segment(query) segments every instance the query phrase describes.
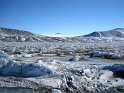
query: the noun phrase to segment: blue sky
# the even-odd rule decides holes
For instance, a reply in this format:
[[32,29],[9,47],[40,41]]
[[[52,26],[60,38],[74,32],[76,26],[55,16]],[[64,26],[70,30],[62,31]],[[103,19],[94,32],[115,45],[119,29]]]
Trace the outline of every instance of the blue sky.
[[100,31],[112,29],[117,28],[124,28],[124,0],[0,0],[0,26],[3,27],[13,28],[26,30],[39,34],[53,34],[58,33],[74,35],[81,35],[93,32],[94,31]]

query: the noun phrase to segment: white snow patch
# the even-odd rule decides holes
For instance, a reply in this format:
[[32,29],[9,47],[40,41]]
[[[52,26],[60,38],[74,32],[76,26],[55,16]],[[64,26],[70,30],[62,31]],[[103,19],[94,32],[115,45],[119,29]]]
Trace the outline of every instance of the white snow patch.
[[100,77],[101,80],[109,80],[113,78],[114,78],[113,73],[112,71],[104,70],[103,69],[102,74]]

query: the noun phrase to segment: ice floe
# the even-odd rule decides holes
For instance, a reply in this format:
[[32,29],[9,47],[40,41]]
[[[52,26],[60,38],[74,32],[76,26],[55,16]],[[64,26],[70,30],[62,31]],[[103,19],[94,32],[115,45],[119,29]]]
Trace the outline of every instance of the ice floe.
[[[0,72],[0,82],[2,82],[2,86],[1,84],[0,86],[8,87],[12,86],[16,87],[20,86],[21,87],[26,87],[30,84],[29,88],[40,88],[46,86],[48,89],[48,87],[52,89],[52,93],[61,93],[61,91],[71,92],[74,93],[79,92],[77,93],[88,92],[94,92],[103,91],[114,88],[120,88],[120,87],[124,88],[124,66],[123,64],[105,65],[83,65],[77,62],[73,62],[73,64],[68,62],[63,62],[52,59],[47,61],[44,61],[40,60],[36,62],[29,63],[23,62],[17,63],[17,62],[3,56],[3,58],[1,55],[0,60],[0,65],[1,63]],[[21,76],[21,82],[18,80]],[[12,77],[16,78],[17,79],[12,79]],[[3,77],[4,75],[4,79]]]

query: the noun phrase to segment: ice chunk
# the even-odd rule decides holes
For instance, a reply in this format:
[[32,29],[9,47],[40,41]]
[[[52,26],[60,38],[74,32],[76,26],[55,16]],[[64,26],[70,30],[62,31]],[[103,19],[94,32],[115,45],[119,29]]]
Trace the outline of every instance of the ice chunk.
[[109,80],[113,78],[113,72],[108,70],[105,70],[101,72],[103,73],[100,77],[100,79],[105,80]]
[[56,89],[52,89],[52,93],[62,93],[60,90]]

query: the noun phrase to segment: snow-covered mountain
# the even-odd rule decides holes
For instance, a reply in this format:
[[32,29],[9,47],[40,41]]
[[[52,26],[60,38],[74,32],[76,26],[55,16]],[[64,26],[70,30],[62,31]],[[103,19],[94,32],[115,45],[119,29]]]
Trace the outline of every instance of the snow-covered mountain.
[[122,28],[118,28],[110,30],[106,31],[104,31],[94,32],[83,36],[86,37],[115,37],[124,38],[124,29]]
[[28,36],[31,35],[29,36],[33,35],[34,35],[34,34],[28,31],[20,30],[7,28],[0,27],[0,35],[5,36],[14,36],[25,35],[23,36],[28,35]]
[[113,29],[113,30],[98,32],[94,32],[90,34],[81,36],[75,36],[75,37],[71,35],[64,35],[60,33],[54,34],[54,35],[34,34],[30,32],[22,30],[12,29],[0,27],[0,42],[93,42],[108,41],[106,42],[111,41],[119,41],[117,40],[121,41],[123,40],[124,42],[124,29],[120,28]]

